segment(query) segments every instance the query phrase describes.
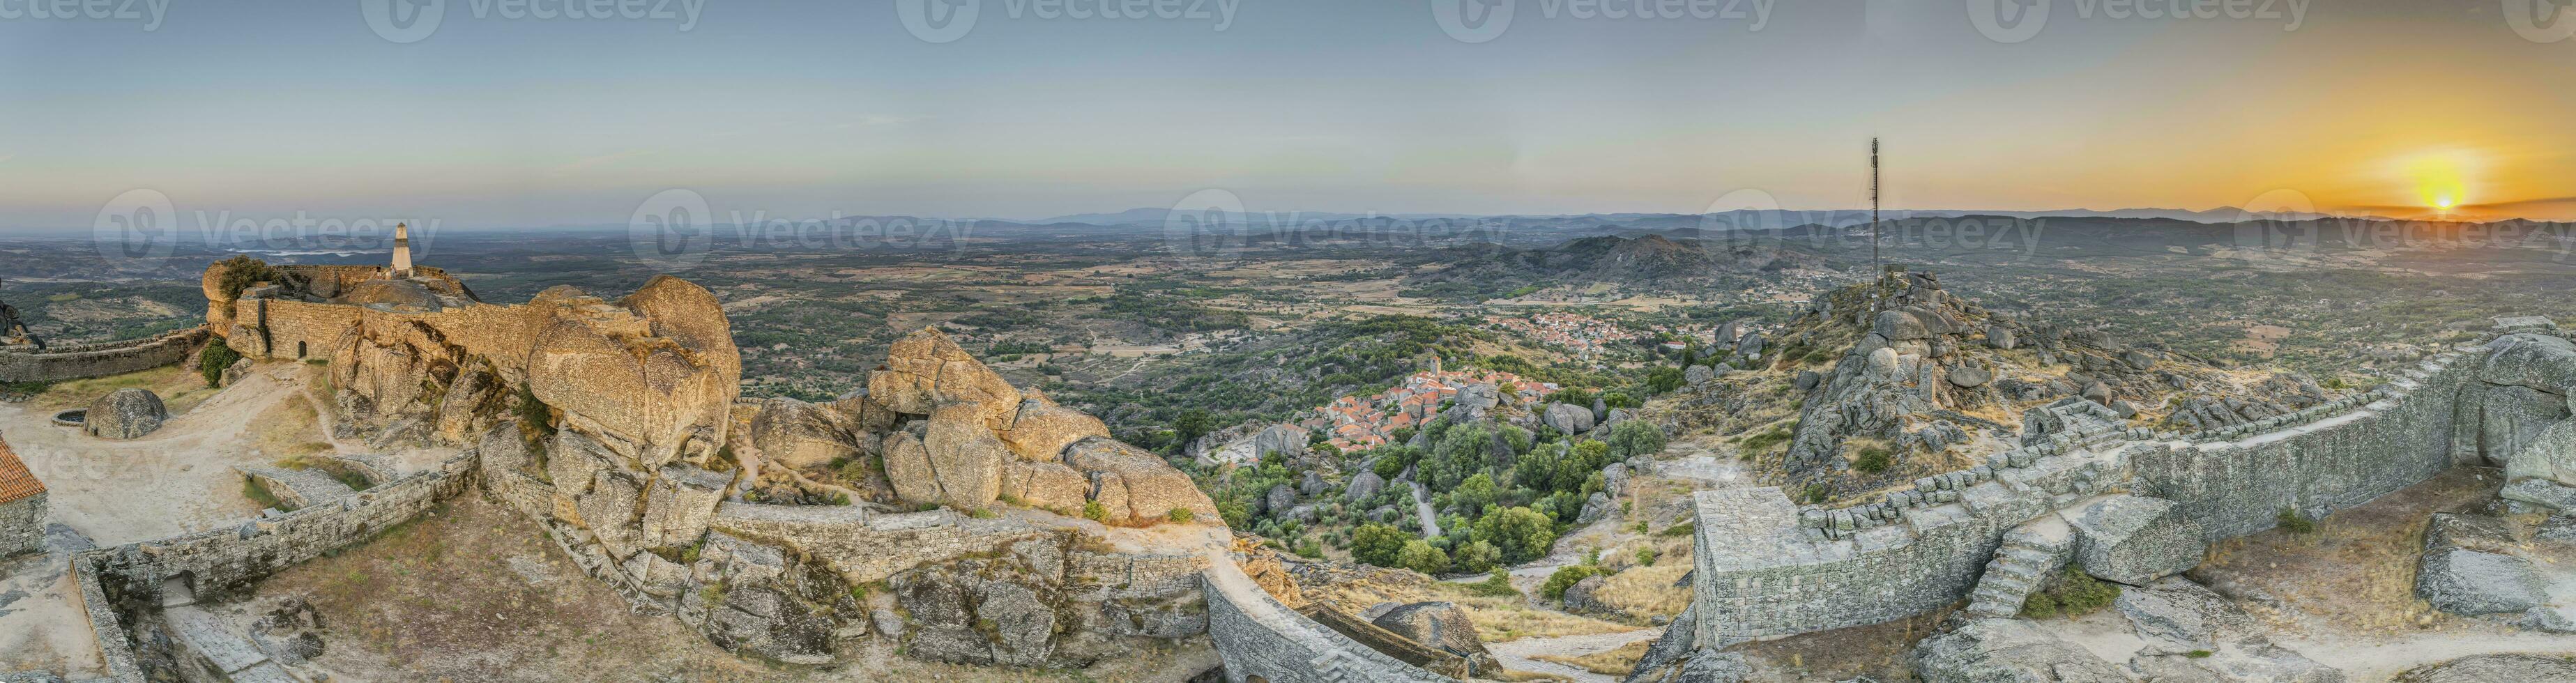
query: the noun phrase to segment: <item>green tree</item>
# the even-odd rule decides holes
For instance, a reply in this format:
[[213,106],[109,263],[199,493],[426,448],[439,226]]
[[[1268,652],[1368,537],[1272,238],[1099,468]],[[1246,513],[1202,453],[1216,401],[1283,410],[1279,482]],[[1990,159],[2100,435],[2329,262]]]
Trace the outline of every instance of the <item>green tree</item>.
[[1399,551],[1397,565],[1403,568],[1434,575],[1445,572],[1450,568],[1451,560],[1445,552],[1427,542],[1419,540],[1405,542]]
[[1546,555],[1556,538],[1556,531],[1550,515],[1525,507],[1493,509],[1477,521],[1476,539],[1493,545],[1500,550],[1507,561],[1514,563],[1525,562]]
[[1480,540],[1475,540],[1459,546],[1453,557],[1453,567],[1461,572],[1482,573],[1493,570],[1502,560],[1500,550],[1490,543]]
[[1465,514],[1472,517],[1480,515],[1487,506],[1492,504],[1497,495],[1497,489],[1490,475],[1480,472],[1463,481],[1448,494],[1453,504],[1462,509]]
[[213,338],[199,354],[199,370],[203,379],[208,387],[214,387],[219,385],[223,371],[243,357],[221,338]]
[[1614,425],[1607,440],[1608,454],[1612,460],[1621,460],[1640,455],[1650,455],[1660,452],[1667,443],[1667,437],[1660,427],[1642,420],[1627,420]]
[[1215,428],[1215,418],[1207,410],[1200,408],[1192,408],[1183,412],[1174,422],[1173,427],[1177,434],[1176,441],[1184,446]]
[[1351,553],[1354,560],[1370,565],[1390,567],[1399,566],[1399,555],[1405,544],[1411,537],[1399,529],[1385,524],[1367,523],[1356,528],[1352,534]]

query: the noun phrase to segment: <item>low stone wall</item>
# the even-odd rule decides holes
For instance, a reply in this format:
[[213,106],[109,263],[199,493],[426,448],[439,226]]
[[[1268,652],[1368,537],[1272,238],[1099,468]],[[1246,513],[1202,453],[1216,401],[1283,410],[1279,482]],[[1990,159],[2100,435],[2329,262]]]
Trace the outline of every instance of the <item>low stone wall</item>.
[[1256,678],[1273,683],[1340,683],[1348,681],[1395,682],[1447,682],[1454,681],[1368,648],[1285,607],[1260,588],[1228,556],[1211,556],[1201,577],[1208,614],[1208,631],[1225,665],[1226,679],[1231,683],[1246,683]]
[[0,382],[54,382],[117,375],[175,364],[185,359],[207,339],[208,331],[203,326],[169,333],[146,339],[83,345],[56,346],[42,351],[0,351]]
[[415,473],[343,500],[244,522],[238,526],[78,552],[70,560],[99,644],[117,681],[145,680],[132,652],[133,637],[124,614],[130,608],[159,606],[169,585],[199,596],[241,590],[256,580],[333,551],[367,541],[466,489],[472,481],[475,457],[468,455],[444,461],[437,470]]

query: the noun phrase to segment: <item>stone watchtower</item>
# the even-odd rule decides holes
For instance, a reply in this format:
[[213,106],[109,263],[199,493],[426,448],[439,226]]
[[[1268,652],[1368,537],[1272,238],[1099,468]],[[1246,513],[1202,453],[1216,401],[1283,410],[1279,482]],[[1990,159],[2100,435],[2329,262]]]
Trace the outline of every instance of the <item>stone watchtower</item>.
[[47,491],[4,441],[0,441],[0,559],[42,550],[47,510]]
[[388,278],[399,279],[408,277],[413,266],[408,239],[407,223],[398,223],[394,235],[394,245],[391,268]]

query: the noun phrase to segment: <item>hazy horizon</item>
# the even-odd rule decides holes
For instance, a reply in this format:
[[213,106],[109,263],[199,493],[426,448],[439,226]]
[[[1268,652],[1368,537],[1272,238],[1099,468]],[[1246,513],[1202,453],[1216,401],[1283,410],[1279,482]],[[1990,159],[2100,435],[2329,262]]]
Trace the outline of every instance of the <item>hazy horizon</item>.
[[[251,7],[136,6],[136,18],[0,18],[0,56],[43,66],[0,73],[0,122],[37,134],[0,142],[0,226],[22,230],[83,230],[123,194],[142,189],[166,198],[184,230],[199,216],[435,217],[453,226],[618,225],[663,190],[696,191],[720,221],[728,214],[1038,218],[1170,206],[1203,189],[1225,189],[1250,209],[1383,214],[1568,215],[1867,205],[1868,139],[1884,139],[1886,204],[2026,212],[2086,207],[2241,207],[2433,218],[2443,202],[2460,218],[2576,219],[2576,132],[2561,121],[2576,95],[2534,66],[2563,62],[2575,42],[2550,39],[2576,17],[2526,30],[2488,1],[2255,2],[2241,18],[2110,17],[2100,3],[2054,3],[2044,21],[2002,28],[1975,18],[1989,3],[1517,2],[1513,18],[1462,28],[1441,18],[1456,2],[1138,3],[1148,15],[1130,19],[1050,17],[1024,0],[980,2],[978,19],[925,29],[906,25],[900,7],[961,9],[954,0],[736,5],[716,0],[643,4],[634,17],[538,19],[486,0],[392,5],[440,14],[387,30],[369,22],[381,2],[309,0]],[[1611,20],[1602,13],[1665,6],[1706,9],[1709,16]]]

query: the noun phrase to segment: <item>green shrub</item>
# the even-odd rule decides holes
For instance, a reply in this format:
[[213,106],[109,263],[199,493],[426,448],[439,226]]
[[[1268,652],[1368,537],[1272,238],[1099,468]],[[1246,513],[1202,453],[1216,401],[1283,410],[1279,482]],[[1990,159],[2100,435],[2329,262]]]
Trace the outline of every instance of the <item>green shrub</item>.
[[2120,586],[2101,581],[2070,566],[2064,571],[2056,585],[2031,595],[2025,602],[2021,611],[2022,616],[2035,619],[2080,616],[2097,612],[2111,605],[2120,594]]
[[264,261],[244,255],[237,255],[216,263],[222,268],[218,283],[218,290],[227,301],[238,298],[242,290],[255,283],[274,280],[278,277],[277,271]]
[[1086,503],[1083,512],[1083,517],[1095,521],[1105,522],[1108,516],[1106,509],[1099,501],[1091,501]]
[[1686,520],[1655,533],[1656,536],[1665,537],[1680,537],[1687,536],[1695,531],[1695,521]]
[[2299,534],[2313,533],[2317,527],[2316,521],[2300,514],[2292,507],[2285,506],[2279,509],[2276,519],[2280,527],[2292,533]]
[[1419,540],[1413,540],[1405,543],[1400,549],[1398,555],[1398,563],[1401,567],[1431,575],[1436,575],[1447,571],[1452,563],[1445,552],[1427,542]]
[[199,372],[208,387],[215,387],[219,385],[223,371],[242,358],[242,355],[232,348],[221,338],[213,338],[200,353],[198,367]]
[[1522,594],[1512,585],[1508,569],[1497,567],[1490,574],[1486,580],[1470,585],[1471,592],[1479,596],[1498,597],[1506,596],[1518,597]]
[[1862,448],[1853,464],[1853,468],[1864,473],[1876,474],[1884,471],[1893,465],[1893,459],[1892,452],[1887,448],[1875,446],[1870,446]]
[[1166,514],[1169,521],[1176,523],[1189,523],[1194,520],[1195,514],[1193,510],[1186,508],[1173,508]]
[[1500,550],[1490,543],[1480,540],[1475,540],[1459,546],[1452,556],[1453,568],[1461,572],[1482,573],[1499,567],[1502,558]]
[[2210,658],[2214,653],[2209,650],[2193,650],[2186,653],[2186,657],[2196,659]]
[[1655,548],[1650,547],[1639,549],[1636,553],[1636,561],[1639,566],[1652,567],[1659,558],[1661,552]]
[[1542,595],[1550,600],[1562,600],[1566,590],[1576,583],[1600,573],[1598,566],[1586,564],[1580,564],[1560,567],[1542,585]]

